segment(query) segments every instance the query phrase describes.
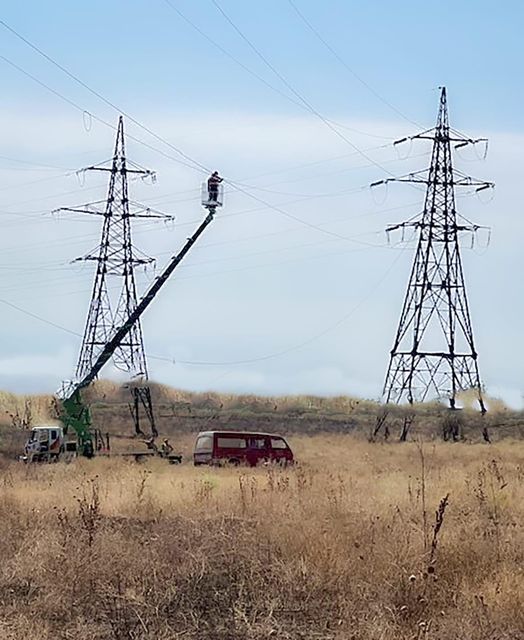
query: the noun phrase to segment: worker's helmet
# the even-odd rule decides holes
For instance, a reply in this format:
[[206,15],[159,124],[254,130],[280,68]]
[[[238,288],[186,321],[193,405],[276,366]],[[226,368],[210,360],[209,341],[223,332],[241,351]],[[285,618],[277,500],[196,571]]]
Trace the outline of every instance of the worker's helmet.
[[214,171],[212,175],[217,175],[218,177],[218,174],[219,176],[218,171]]

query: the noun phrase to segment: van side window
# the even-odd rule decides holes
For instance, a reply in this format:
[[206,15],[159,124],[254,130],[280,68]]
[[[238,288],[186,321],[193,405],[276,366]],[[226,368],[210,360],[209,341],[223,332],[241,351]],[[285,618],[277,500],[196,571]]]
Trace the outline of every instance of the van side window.
[[250,438],[249,441],[249,447],[252,449],[263,449],[265,448],[266,444],[265,438]]
[[219,436],[217,439],[217,445],[219,448],[234,449],[246,449],[246,438],[234,437]]
[[281,438],[271,438],[271,445],[272,449],[288,449],[287,443]]
[[51,439],[55,440],[56,438],[57,440],[57,432],[56,430],[52,430],[51,433]]

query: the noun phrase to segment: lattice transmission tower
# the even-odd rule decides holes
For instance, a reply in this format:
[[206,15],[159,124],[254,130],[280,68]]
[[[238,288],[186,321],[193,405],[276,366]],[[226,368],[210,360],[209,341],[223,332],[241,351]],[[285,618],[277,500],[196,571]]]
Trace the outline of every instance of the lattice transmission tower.
[[[132,243],[131,218],[171,218],[162,213],[142,206],[129,199],[128,177],[132,176],[155,179],[154,172],[140,167],[126,159],[123,118],[119,117],[113,157],[110,162],[88,167],[81,171],[99,171],[109,173],[109,187],[106,201],[93,203],[79,207],[65,207],[57,210],[103,216],[103,222],[100,243],[96,249],[75,261],[95,261],[96,271],[87,318],[75,374],[76,380],[81,380],[92,367],[96,359],[112,335],[115,327],[121,326],[137,306],[137,292],[135,268],[150,264],[155,260],[136,249]],[[153,436],[157,436],[150,388],[147,383],[148,373],[141,323],[139,319],[133,326],[113,357],[114,366],[125,372],[137,383],[131,385],[132,402],[130,408],[137,434],[144,435],[140,425],[140,407],[144,410]]]
[[440,95],[440,103],[436,127],[411,137],[400,140],[395,144],[411,139],[431,140],[433,144],[430,168],[407,176],[379,181],[373,185],[395,181],[416,183],[427,185],[423,212],[411,220],[389,227],[388,232],[409,227],[415,228],[418,237],[416,251],[398,328],[391,353],[383,393],[384,400],[389,403],[418,402],[434,398],[448,398],[450,409],[455,409],[457,396],[461,391],[474,390],[482,413],[486,411],[484,401],[463,270],[459,240],[461,232],[475,233],[480,227],[460,216],[456,211],[455,187],[466,187],[478,191],[494,187],[493,183],[476,180],[454,169],[452,165],[452,145],[456,148],[487,141],[469,138],[450,128],[449,123],[446,90],[443,86]]

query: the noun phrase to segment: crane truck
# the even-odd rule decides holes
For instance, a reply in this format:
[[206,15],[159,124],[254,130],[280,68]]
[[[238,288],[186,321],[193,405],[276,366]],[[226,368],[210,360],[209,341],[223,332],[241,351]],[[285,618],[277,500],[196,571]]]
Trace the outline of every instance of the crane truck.
[[[134,310],[122,324],[114,330],[112,336],[104,346],[90,369],[82,379],[65,385],[59,394],[58,403],[62,426],[43,425],[34,427],[25,447],[25,455],[21,458],[29,462],[58,460],[62,457],[81,455],[87,458],[91,458],[101,451],[107,452],[108,447],[104,447],[104,439],[99,430],[93,428],[89,407],[82,401],[82,390],[86,389],[97,377],[102,368],[111,358],[131,329],[149,306],[157,294],[203,232],[213,219],[220,202],[205,200],[202,204],[207,210],[207,215],[192,235],[188,237],[182,249],[171,259],[160,275],[156,277],[138,303]],[[172,463],[178,456],[172,456]],[[68,439],[74,434],[74,440]]]

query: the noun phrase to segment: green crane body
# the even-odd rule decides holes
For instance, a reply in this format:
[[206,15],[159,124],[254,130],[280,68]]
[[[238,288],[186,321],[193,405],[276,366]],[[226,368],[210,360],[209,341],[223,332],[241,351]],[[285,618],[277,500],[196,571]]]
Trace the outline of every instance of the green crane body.
[[62,400],[62,409],[61,420],[64,426],[64,433],[68,433],[70,429],[75,432],[77,439],[77,445],[79,453],[88,458],[92,458],[95,452],[93,440],[91,416],[89,408],[82,400],[80,388],[75,388],[72,394]]
[[102,368],[112,356],[132,327],[151,303],[153,299],[188,252],[194,243],[213,219],[216,210],[214,206],[209,206],[207,216],[193,234],[187,240],[180,252],[173,257],[160,275],[156,278],[127,319],[115,332],[105,345],[89,372],[69,390],[61,401],[61,420],[66,434],[71,429],[75,432],[77,439],[77,449],[81,455],[90,458],[95,455],[94,438],[92,428],[91,416],[88,406],[83,403],[81,390],[87,387],[98,375]]

